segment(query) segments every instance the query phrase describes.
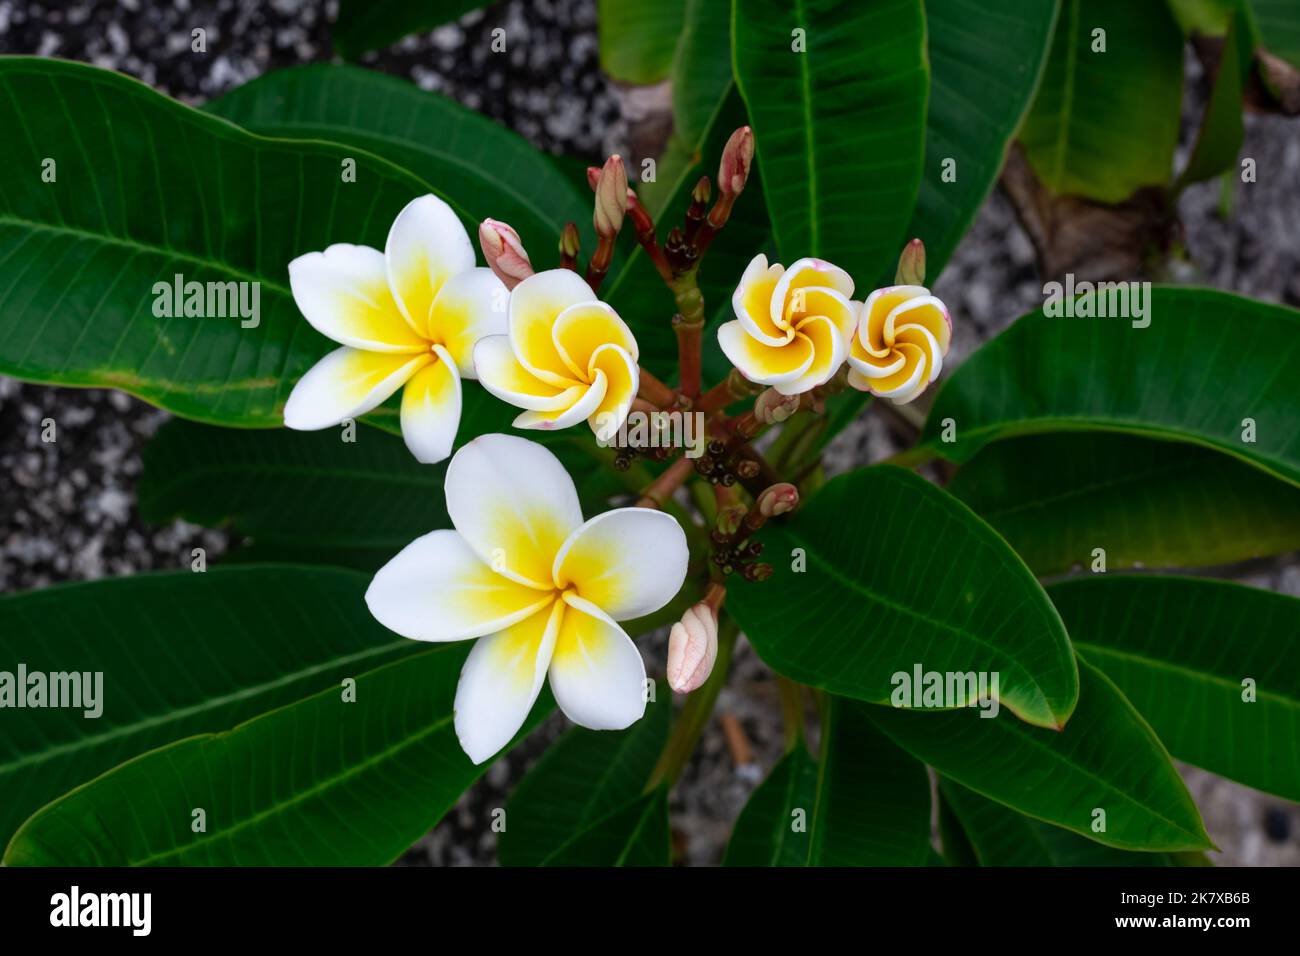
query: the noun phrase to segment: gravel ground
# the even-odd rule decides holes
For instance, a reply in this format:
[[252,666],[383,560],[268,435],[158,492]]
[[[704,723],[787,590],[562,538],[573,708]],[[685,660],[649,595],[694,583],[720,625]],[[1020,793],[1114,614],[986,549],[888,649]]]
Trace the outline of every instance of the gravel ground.
[[[145,527],[136,513],[133,491],[143,445],[167,415],[117,392],[36,387],[0,378],[0,592],[187,565],[190,548],[203,545],[214,559],[227,548],[226,534],[178,523],[164,528]],[[363,64],[449,95],[507,125],[541,147],[594,161],[630,137],[627,122],[645,101],[614,88],[598,71],[593,0],[513,0],[363,59]],[[201,103],[270,69],[329,58],[331,5],[300,0],[188,2],[158,5],[131,0],[109,3],[31,4],[0,1],[0,52],[60,56],[121,70],[187,103]],[[1219,218],[1217,184],[1192,187],[1179,202],[1191,261],[1206,284],[1300,306],[1300,271],[1293,224],[1300,218],[1300,143],[1292,121],[1251,116],[1244,155],[1259,159],[1260,182],[1241,190],[1231,219]],[[672,799],[675,836],[684,861],[717,863],[734,817],[780,751],[781,733],[772,675],[742,641],[717,712],[735,717],[752,747],[752,760],[737,768],[718,721],[714,721]],[[994,194],[935,288],[957,318],[952,365],[1014,318],[1042,302],[1033,250],[1006,199]],[[1296,806],[1187,767],[1185,774],[1226,864],[1300,864],[1300,813]],[[402,858],[404,864],[482,864],[495,860],[495,837],[486,823],[514,783],[564,727],[555,717],[524,745],[494,765],[439,826]],[[831,449],[830,465],[838,471],[886,456],[895,441],[875,415],[847,430]],[[1285,560],[1243,568],[1240,579],[1300,596],[1300,569]],[[499,22],[516,39],[506,57],[490,56],[481,36]],[[662,673],[664,638],[659,634],[643,644],[652,673]],[[207,29],[209,55],[199,59],[189,51],[189,31],[197,25]],[[58,443],[41,443],[42,421],[57,421]],[[1204,94],[1192,83],[1191,104]]]

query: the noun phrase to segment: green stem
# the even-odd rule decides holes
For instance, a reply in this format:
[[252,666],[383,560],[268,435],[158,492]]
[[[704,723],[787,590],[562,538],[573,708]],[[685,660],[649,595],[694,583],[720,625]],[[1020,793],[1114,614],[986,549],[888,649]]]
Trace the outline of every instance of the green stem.
[[784,753],[791,753],[804,738],[804,712],[800,685],[778,674],[777,685],[784,725]]

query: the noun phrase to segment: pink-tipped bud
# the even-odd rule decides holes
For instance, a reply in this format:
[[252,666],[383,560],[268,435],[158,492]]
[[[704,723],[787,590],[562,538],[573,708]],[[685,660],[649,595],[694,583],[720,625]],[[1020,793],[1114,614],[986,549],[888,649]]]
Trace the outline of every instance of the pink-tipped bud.
[[602,167],[588,166],[586,170],[587,179],[589,186],[594,193],[597,190]]
[[800,406],[800,395],[785,395],[779,392],[774,388],[768,388],[755,399],[754,412],[755,417],[761,424],[768,425],[780,423],[791,417]]
[[718,650],[718,621],[716,612],[706,602],[700,602],[688,609],[681,620],[673,625],[670,631],[667,664],[667,678],[670,686],[675,692],[685,694],[699,688],[708,678],[716,661]]
[[606,239],[612,239],[618,234],[628,207],[628,185],[626,172],[620,157],[616,154],[608,159],[600,171],[595,188],[595,202],[593,222],[597,236]]
[[517,232],[510,225],[489,218],[484,220],[479,226],[479,242],[485,258],[492,271],[500,278],[507,288],[511,289],[521,281],[535,273]]
[[799,504],[799,494],[797,489],[794,485],[787,483],[779,483],[768,487],[758,497],[756,506],[760,514],[767,518],[778,516],[790,512]]
[[901,253],[896,273],[895,282],[900,285],[909,285],[924,286],[926,270],[926,259],[924,243],[918,238],[914,238],[906,245]]
[[734,131],[724,147],[719,167],[718,182],[719,191],[725,196],[735,197],[743,191],[749,174],[754,152],[754,140],[751,128],[746,125]]

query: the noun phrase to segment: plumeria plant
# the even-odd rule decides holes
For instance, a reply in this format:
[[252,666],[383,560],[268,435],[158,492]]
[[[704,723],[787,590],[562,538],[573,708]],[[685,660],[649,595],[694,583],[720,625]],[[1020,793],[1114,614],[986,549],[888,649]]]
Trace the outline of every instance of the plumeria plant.
[[[669,800],[727,694],[754,694],[785,730],[734,825],[722,862],[738,865],[1156,865],[1205,863],[1214,847],[1174,759],[1300,800],[1300,600],[1230,582],[1239,563],[1300,548],[1300,435],[1294,426],[1300,313],[1226,292],[1150,281],[1181,275],[1176,244],[1149,243],[1130,272],[1072,250],[1080,275],[1044,272],[1043,303],[972,353],[953,343],[973,333],[932,289],[996,179],[1065,231],[1214,175],[1240,190],[1240,102],[1264,102],[1287,49],[1262,3],[1212,15],[1207,4],[988,0],[982,19],[960,0],[811,3],[690,0],[658,26],[669,43],[635,43],[651,25],[601,8],[601,59],[618,81],[673,84],[673,133],[653,155],[613,154],[597,167],[557,160],[452,101],[355,66],[324,64],[270,73],[195,111],[103,69],[40,58],[0,58],[0,141],[0,371],[34,382],[120,388],[177,415],[150,440],[138,492],[142,517],[226,527],[239,544],[220,558],[196,547],[168,571],[0,597],[0,704],[34,708],[0,734],[0,826],[7,864],[386,864],[400,857],[504,754],[541,754],[482,819],[505,865],[666,865],[674,860]],[[1190,37],[1220,63],[1192,162],[1179,174],[1121,135],[1177,122],[1151,104]],[[345,2],[338,41],[349,56],[395,37]],[[102,689],[93,719],[53,692],[60,672]],[[735,656],[753,650],[770,675],[760,688],[728,686]],[[1117,129],[1102,162],[1079,130]],[[727,726],[737,763],[750,762],[743,726]],[[869,434],[870,456],[845,444]]]

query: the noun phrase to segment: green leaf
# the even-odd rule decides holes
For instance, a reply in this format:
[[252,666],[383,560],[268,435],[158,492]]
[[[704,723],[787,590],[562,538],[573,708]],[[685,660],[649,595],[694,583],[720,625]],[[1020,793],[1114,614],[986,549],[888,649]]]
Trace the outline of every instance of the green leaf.
[[[281,424],[283,404],[294,381],[333,345],[302,319],[288,288],[287,264],[296,255],[340,241],[381,246],[396,212],[427,188],[411,174],[356,149],[322,142],[263,139],[168,99],[121,74],[56,59],[0,58],[0,127],[16,133],[0,139],[0,166],[28,174],[12,176],[0,198],[0,373],[39,383],[118,388],[186,417],[210,422],[264,427]],[[177,273],[189,282],[259,282],[260,322],[243,329],[240,317],[154,317],[155,283],[170,284]],[[340,171],[347,156],[358,160],[358,183],[342,183]],[[44,157],[56,158],[57,182],[41,182]]]
[[[1148,327],[1136,328],[1125,318],[1051,318],[1040,310],[1026,315],[971,356],[942,386],[927,421],[921,441],[930,449],[958,463],[968,461],[986,444],[1002,437],[1049,431],[1110,430],[1196,443],[1223,451],[1295,484],[1300,482],[1300,432],[1294,426],[1295,382],[1300,380],[1300,312],[1212,290],[1157,286],[1146,299]],[[952,418],[957,430],[954,442],[942,442],[943,420]],[[1251,419],[1254,441],[1243,441],[1246,419]]]
[[761,657],[781,675],[831,692],[877,703],[887,703],[897,688],[896,674],[912,675],[915,667],[942,672],[999,671],[1002,703],[1023,719],[1042,726],[1060,726],[1070,717],[1078,692],[1075,664],[1063,624],[1032,574],[996,533],[956,500],[918,476],[890,465],[848,473],[831,481],[786,523],[769,525],[760,535],[775,570],[769,581],[737,581],[729,587],[728,604]]
[[[833,261],[863,283],[884,272],[899,254],[917,194],[923,159],[926,104],[929,81],[925,47],[925,20],[920,0],[880,0],[846,5],[835,0],[736,0],[733,7],[733,51],[736,80],[748,107],[777,247],[784,263],[812,255]],[[793,31],[805,31],[806,53],[793,49],[800,39]]]
[[652,3],[628,2],[624,0],[598,0],[597,26],[601,66],[610,77],[618,82],[640,85],[657,83],[667,78],[674,59],[679,35],[683,29],[686,0],[658,0]]
[[730,53],[730,4],[713,0],[686,0],[681,36],[678,40],[671,72],[674,127],[674,137],[695,149],[703,141],[713,116],[734,85]]
[[[340,569],[254,566],[154,574],[61,586],[0,599],[0,660],[25,663],[29,671],[103,672],[102,717],[87,720],[79,710],[46,708],[28,711],[22,721],[11,721],[0,745],[0,785],[7,796],[0,804],[0,840],[6,839],[26,816],[54,797],[139,753],[198,733],[216,731],[319,692],[337,703],[341,680],[421,650],[422,644],[396,637],[372,619],[363,600],[367,577]],[[183,822],[169,815],[166,825],[188,830],[188,810],[198,803],[185,805]],[[101,817],[125,826],[103,807]]]
[[1178,138],[1183,70],[1183,33],[1164,2],[1134,4],[1129,0],[1064,0],[1039,90],[1018,136],[1032,167],[1043,184],[1054,193],[1077,195],[1108,203],[1119,203],[1143,186],[1168,184]]
[[1081,837],[1067,830],[1031,819],[995,802],[986,799],[946,778],[940,778],[939,784],[945,805],[951,808],[975,857],[975,865],[991,867],[1008,866],[1033,867],[1056,866],[1184,866],[1178,858],[1181,854],[1133,852],[1115,849]]
[[1189,184],[1212,178],[1234,167],[1244,139],[1243,94],[1253,60],[1249,31],[1243,15],[1233,17],[1226,36],[1213,85],[1188,163],[1175,182],[1174,191],[1178,192]]
[[796,748],[783,756],[753,792],[737,818],[723,860],[725,866],[808,866],[812,842],[808,830],[809,818],[816,803],[818,764],[800,743]]
[[[1300,599],[1234,584],[1193,578],[1107,575],[1069,580],[1052,586],[1049,590],[1083,656],[1113,679],[1155,729],[1174,757],[1291,800],[1300,799]],[[1246,703],[1245,680],[1253,681],[1255,699]]]
[[[904,238],[920,237],[925,243],[929,282],[935,281],[1000,174],[1007,147],[1030,103],[1043,68],[1059,9],[1059,0],[925,0],[931,87],[926,127],[924,168],[915,208]],[[942,177],[946,160],[955,161],[955,180],[947,183]],[[881,284],[893,284],[894,263],[889,263],[880,278]]]
[[[455,689],[470,642],[458,642],[421,653],[356,677],[356,701],[346,703],[335,687],[224,732],[189,738],[135,758],[50,804],[27,821],[12,840],[2,862],[6,865],[365,866],[390,864],[435,823],[490,764],[473,765],[461,749],[452,724]],[[520,736],[527,734],[551,708],[549,694],[525,723]],[[194,832],[192,809],[204,809],[206,831]]]
[[411,34],[428,32],[443,24],[459,18],[468,12],[488,5],[488,0],[339,0],[338,16],[332,30],[335,51],[344,58],[354,59],[367,52],[386,47]]
[[[1069,724],[1060,732],[1034,727],[1001,714],[985,719],[984,711],[964,710],[931,713],[881,706],[869,712],[876,724],[898,744],[942,774],[1010,808],[1113,847],[1152,851],[1197,850],[1211,847],[1196,807],[1158,737],[1110,680],[1094,667],[1081,660],[1079,701]],[[1105,832],[1092,832],[1096,810],[1105,811]]]
[[1295,0],[1246,0],[1260,44],[1270,52],[1282,58],[1295,67],[1300,68],[1300,4]]
[[516,134],[448,98],[421,90],[404,80],[345,65],[315,64],[271,72],[209,103],[204,109],[263,136],[324,140],[355,145],[399,165],[419,177],[431,191],[454,198],[475,223],[489,217],[510,223],[541,264],[553,253],[561,229],[570,219],[591,232],[591,195],[579,192],[553,160]]
[[542,866],[595,867],[667,867],[670,861],[669,825],[666,787],[660,787],[643,796],[638,797],[581,831],[543,860]]
[[1037,575],[1046,576],[1093,564],[1095,548],[1105,548],[1106,569],[1210,566],[1300,549],[1300,490],[1230,457],[1201,447],[1109,433],[1030,435],[989,444],[958,472],[946,488],[996,529]]
[[624,731],[594,731],[575,726],[551,747],[513,790],[506,808],[508,824],[499,841],[499,857],[503,866],[536,866],[576,835],[641,795],[668,737],[672,707],[663,684],[663,703],[650,703],[646,716]]

